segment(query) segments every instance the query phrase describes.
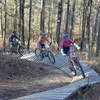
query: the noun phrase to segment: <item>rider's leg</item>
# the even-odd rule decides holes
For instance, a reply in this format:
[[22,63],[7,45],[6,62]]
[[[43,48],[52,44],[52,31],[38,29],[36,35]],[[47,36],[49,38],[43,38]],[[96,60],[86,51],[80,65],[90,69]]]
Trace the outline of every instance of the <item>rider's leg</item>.
[[40,43],[38,43],[38,47],[40,48],[41,53],[40,53],[42,58],[44,58],[44,51],[45,45]]
[[71,58],[70,53],[70,48],[68,48],[70,47],[66,48],[61,49],[63,50],[63,54],[66,59],[67,59],[69,66],[68,66],[72,73],[72,75],[76,75],[76,71],[74,67],[74,62]]
[[76,75],[75,64],[73,60],[74,59],[71,59],[69,50],[67,53],[67,57],[69,66],[69,70],[70,69],[73,76],[75,76]]

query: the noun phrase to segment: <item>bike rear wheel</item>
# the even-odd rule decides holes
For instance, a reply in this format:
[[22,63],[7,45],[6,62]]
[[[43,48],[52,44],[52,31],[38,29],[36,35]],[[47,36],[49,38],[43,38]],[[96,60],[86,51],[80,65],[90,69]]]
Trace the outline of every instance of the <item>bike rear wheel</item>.
[[43,54],[41,49],[37,48],[35,50],[35,55],[39,60],[43,60],[43,55],[41,54]]
[[75,63],[79,68],[79,70],[80,70],[83,77],[84,78],[86,78],[84,71],[81,64],[80,63],[79,59],[76,57],[73,59]]
[[48,57],[49,61],[53,64],[55,63],[55,58],[52,52],[50,51],[48,51]]
[[17,54],[18,53],[17,49],[17,45],[15,45],[9,48],[9,54],[13,55],[11,54]]

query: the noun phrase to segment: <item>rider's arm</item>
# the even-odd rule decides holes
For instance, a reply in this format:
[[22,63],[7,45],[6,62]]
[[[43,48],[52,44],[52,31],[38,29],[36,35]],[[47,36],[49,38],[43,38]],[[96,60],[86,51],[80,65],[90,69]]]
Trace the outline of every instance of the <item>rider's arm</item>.
[[77,49],[78,50],[80,50],[80,48],[75,42],[74,45]]
[[60,43],[60,51],[63,56],[67,56],[66,55],[63,51],[63,39]]
[[49,44],[50,42],[50,46],[52,42],[50,41],[46,38],[46,40]]
[[71,43],[78,49],[76,50],[80,50],[80,47],[72,40],[70,40],[70,44]]
[[63,52],[63,48],[61,48],[60,51],[63,56],[65,56],[67,55]]

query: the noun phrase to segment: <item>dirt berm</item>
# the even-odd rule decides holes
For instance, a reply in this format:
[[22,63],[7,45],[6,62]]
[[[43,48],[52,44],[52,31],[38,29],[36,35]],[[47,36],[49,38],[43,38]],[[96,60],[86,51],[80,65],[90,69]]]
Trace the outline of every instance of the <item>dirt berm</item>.
[[47,65],[41,63],[31,62],[24,59],[18,59],[20,58],[4,55],[0,55],[0,100],[6,100],[23,96],[38,92],[47,90],[63,86],[70,83],[70,82],[72,78],[68,77],[64,72],[58,69],[53,66]]

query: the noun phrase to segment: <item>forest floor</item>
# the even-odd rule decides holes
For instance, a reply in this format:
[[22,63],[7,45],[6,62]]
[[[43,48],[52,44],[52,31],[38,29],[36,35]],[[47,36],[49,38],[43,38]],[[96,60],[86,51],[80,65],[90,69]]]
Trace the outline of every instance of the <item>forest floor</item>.
[[42,91],[48,90],[59,87],[63,86],[70,83],[72,79],[72,78],[67,76],[65,73],[58,69],[53,66],[47,65],[40,63],[31,62],[23,59],[23,60],[14,57],[8,56],[4,56],[0,55],[0,100],[6,100],[19,97]]

